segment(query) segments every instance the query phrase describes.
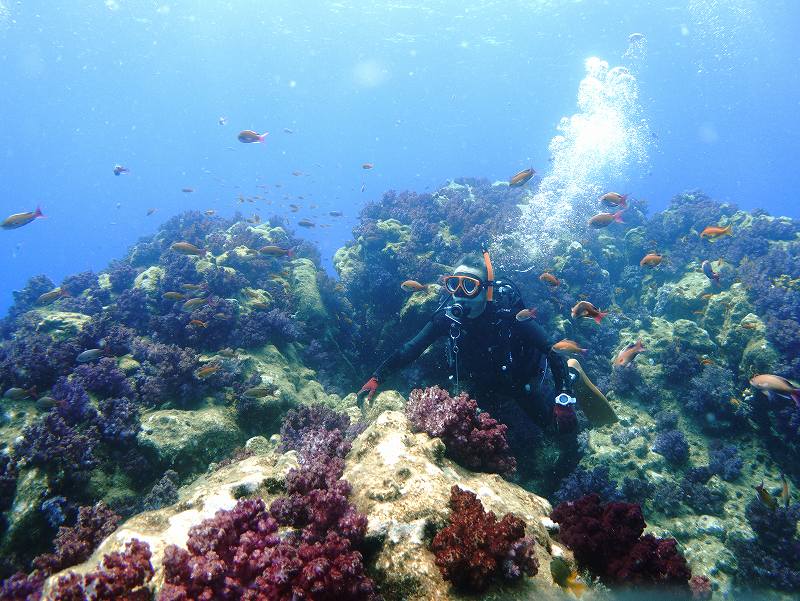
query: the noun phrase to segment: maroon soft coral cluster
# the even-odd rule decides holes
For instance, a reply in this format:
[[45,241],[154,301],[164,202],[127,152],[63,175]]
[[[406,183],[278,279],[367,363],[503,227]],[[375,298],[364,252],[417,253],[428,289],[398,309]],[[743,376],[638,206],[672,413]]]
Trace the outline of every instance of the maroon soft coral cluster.
[[446,391],[437,386],[428,388],[412,390],[406,408],[406,414],[414,430],[423,431],[432,436],[439,437],[445,443],[448,455],[457,462],[472,470],[499,473],[505,475],[511,475],[516,470],[516,460],[511,454],[506,435],[508,427],[494,419],[487,412],[479,412],[477,402],[464,392],[453,398]]
[[435,536],[432,543],[432,550],[435,554],[435,562],[445,579],[450,581],[458,588],[475,592],[485,591],[494,581],[501,580],[511,581],[520,579],[523,575],[532,576],[538,572],[538,563],[535,556],[533,539],[525,536],[526,522],[508,513],[499,522],[493,512],[486,512],[474,493],[452,486],[449,504],[451,509],[450,524]]
[[691,577],[691,572],[674,539],[662,539],[649,535],[641,536],[646,525],[639,505],[621,502],[603,504],[597,494],[589,494],[575,501],[563,503],[556,507],[551,516],[560,526],[560,538],[573,552],[580,566],[588,569],[608,584],[614,586],[647,587],[657,587],[661,590],[667,589],[689,594],[688,582]]

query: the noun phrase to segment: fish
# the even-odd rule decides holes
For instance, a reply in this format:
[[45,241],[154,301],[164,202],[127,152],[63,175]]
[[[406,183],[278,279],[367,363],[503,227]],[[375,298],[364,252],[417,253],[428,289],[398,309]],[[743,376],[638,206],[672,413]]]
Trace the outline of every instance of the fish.
[[706,293],[708,294],[703,294],[701,297],[701,299],[706,300],[708,300],[715,296],[715,294],[711,293]]
[[700,360],[701,365],[706,366],[715,364],[714,360],[706,357]]
[[205,283],[200,284],[184,283],[185,284],[181,284],[181,287],[186,290],[201,290],[206,288],[207,287]]
[[702,310],[695,310],[691,312],[695,315],[703,315],[705,312]]
[[605,205],[614,207],[619,206],[624,209],[628,207],[627,199],[629,195],[624,193],[624,195],[614,192],[607,192],[600,197],[600,202]]
[[298,205],[294,204],[289,204],[290,211],[293,212],[297,212],[300,208]]
[[328,214],[333,217],[340,217],[344,214],[340,211],[330,211]]
[[223,126],[227,124],[227,118],[223,116],[220,116],[218,119],[218,124],[221,126]]
[[195,372],[195,376],[199,379],[204,379],[217,372],[220,368],[220,364],[210,364],[200,368]]
[[648,350],[643,346],[641,338],[634,343],[628,345],[622,350],[619,353],[613,362],[613,366],[624,367],[632,364],[637,355]]
[[48,396],[44,396],[36,400],[34,404],[37,409],[41,411],[47,411],[55,407],[58,403],[58,401],[52,397]]
[[715,239],[727,235],[732,237],[732,225],[730,224],[725,228],[718,226],[708,226],[703,229],[700,234],[699,233],[700,238],[704,238]]
[[509,180],[509,187],[519,187],[523,185],[532,178],[536,171],[531,167],[523,170],[519,172],[512,176]]
[[174,251],[178,252],[185,255],[189,255],[204,256],[208,251],[201,249],[190,243],[186,242],[175,242],[169,247]]
[[790,494],[788,482],[784,474],[782,472],[781,477],[782,483],[782,487],[781,492],[779,496],[779,500],[788,508],[790,503]]
[[741,324],[741,327],[745,329],[749,329],[750,330],[755,329],[759,326],[756,323],[752,322],[748,322]]
[[0,227],[7,230],[20,228],[30,223],[36,219],[44,216],[39,206],[37,206],[35,210],[36,211],[13,214],[8,217],[0,223]]
[[569,565],[563,557],[554,557],[550,563],[550,569],[553,580],[558,586],[571,592],[577,597],[580,597],[588,588],[586,584],[580,581],[577,571]]
[[228,347],[218,350],[217,354],[223,357],[229,358],[233,358],[237,356],[234,350],[229,347]]
[[800,389],[791,381],[783,377],[771,374],[760,374],[752,377],[749,381],[750,385],[767,395],[771,400],[775,395],[787,398],[791,398],[800,408]]
[[190,311],[194,308],[202,305],[208,302],[208,298],[193,298],[186,301],[182,306],[182,310],[186,311]]
[[256,301],[251,303],[251,306],[258,309],[264,310],[268,309],[269,305],[266,303],[262,301]]
[[364,184],[363,183],[360,189],[360,192],[363,193],[366,189],[366,185]]
[[182,293],[174,291],[168,291],[163,294],[162,297],[165,300],[184,300],[186,297],[186,295]]
[[250,130],[243,130],[238,134],[237,139],[242,143],[259,143],[263,142],[265,138],[268,134],[268,132],[264,132],[263,134],[258,134],[257,132]]
[[102,349],[96,348],[83,351],[76,357],[76,361],[80,363],[85,363],[89,362],[94,361],[105,355],[107,353]]
[[362,165],[362,169],[367,170],[369,170],[373,168],[375,164],[371,163],[363,163]]
[[602,312],[590,302],[584,300],[578,302],[571,310],[571,315],[573,318],[588,317],[593,318],[600,325],[602,318],[606,316],[608,312]]
[[215,214],[216,212],[215,210],[211,209],[204,211],[204,214],[207,216],[211,216]]
[[3,398],[11,400],[21,400],[29,397],[35,395],[35,388],[28,389],[24,389],[19,387],[12,387],[4,391]]
[[186,187],[181,189],[181,191],[184,193],[193,193],[194,191],[194,189],[190,187]]
[[713,282],[718,285],[720,285],[720,274],[714,271],[710,261],[704,260],[701,265],[702,272]]
[[614,213],[601,213],[594,216],[588,220],[588,225],[593,228],[597,229],[606,227],[613,222],[620,223],[625,223],[621,218],[623,211],[621,210]]
[[551,273],[547,272],[543,272],[538,278],[540,281],[548,283],[556,287],[560,286],[560,280],[555,276]]
[[427,289],[427,285],[424,285],[414,280],[405,280],[401,285],[402,290],[409,292],[416,292],[423,291]]
[[247,390],[242,393],[244,397],[255,398],[262,398],[274,394],[276,388],[265,387],[254,387]]
[[258,252],[264,255],[271,256],[286,256],[290,258],[292,257],[294,252],[293,249],[285,249],[278,246],[272,245],[268,245],[259,249]]
[[754,487],[757,493],[759,500],[767,507],[773,510],[777,509],[778,503],[774,496],[769,493],[764,486],[763,479],[761,484]]
[[311,221],[308,219],[304,218],[304,219],[299,220],[297,225],[301,227],[310,228],[311,228],[315,227],[315,223]]
[[294,132],[295,131],[289,128],[283,128],[283,132],[289,134],[293,134]]
[[563,355],[570,355],[587,354],[588,349],[580,347],[577,342],[569,339],[564,339],[552,345],[552,350]]
[[729,398],[729,402],[734,408],[738,410],[743,402],[739,399],[734,397]]
[[60,297],[69,296],[69,292],[59,287],[48,292],[43,293],[37,298],[36,303],[39,304],[48,304],[53,301]]
[[196,319],[192,319],[191,321],[190,319],[189,325],[198,327],[207,328],[208,326],[207,322],[204,322],[200,320]]
[[640,261],[640,266],[645,266],[654,267],[660,264],[663,259],[663,255],[655,253],[649,253],[643,257]]
[[113,172],[115,176],[126,175],[130,173],[130,170],[122,165],[116,164],[113,169]]
[[527,321],[535,318],[537,314],[537,310],[532,307],[530,308],[525,308],[520,310],[515,316],[516,321],[521,322]]
[[155,213],[158,209],[156,208],[149,208],[146,213],[147,216],[150,216]]
[[298,177],[303,175],[303,172],[298,170],[294,170],[296,171],[292,171],[291,175]]

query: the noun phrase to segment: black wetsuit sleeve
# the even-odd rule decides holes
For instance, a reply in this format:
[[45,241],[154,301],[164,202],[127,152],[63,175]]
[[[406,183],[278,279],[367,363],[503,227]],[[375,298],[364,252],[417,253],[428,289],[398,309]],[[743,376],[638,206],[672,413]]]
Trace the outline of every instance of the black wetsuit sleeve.
[[558,393],[565,392],[572,396],[572,388],[565,359],[560,355],[552,350],[553,343],[543,328],[536,322],[531,320],[518,323],[527,343],[540,351],[547,359],[554,381],[555,388]]
[[393,353],[373,372],[373,376],[380,382],[384,380],[387,374],[397,369],[407,366],[419,357],[430,345],[447,332],[448,322],[439,318],[439,315],[435,315],[420,331],[416,336],[407,342]]

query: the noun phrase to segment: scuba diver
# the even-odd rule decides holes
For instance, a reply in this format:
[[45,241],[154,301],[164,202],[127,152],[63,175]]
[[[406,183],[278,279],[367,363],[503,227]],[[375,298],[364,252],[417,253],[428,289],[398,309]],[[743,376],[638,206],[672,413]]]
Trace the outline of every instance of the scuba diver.
[[[595,425],[611,423],[617,419],[613,409],[599,390],[592,384],[575,359],[566,360],[552,349],[553,342],[541,326],[531,319],[519,321],[515,317],[525,306],[518,288],[508,279],[495,277],[488,251],[484,248],[481,256],[474,253],[463,256],[452,275],[443,278],[444,298],[422,330],[388,357],[374,372],[358,393],[359,399],[364,392],[369,402],[375,394],[379,385],[389,373],[412,363],[436,340],[447,335],[447,357],[456,391],[464,380],[469,381],[470,396],[477,399],[512,398],[533,421],[543,427],[553,423],[560,450],[558,462],[572,463],[577,461],[577,422],[575,407],[578,400],[585,415]],[[556,395],[547,399],[541,397],[540,391],[548,365],[552,376]]]

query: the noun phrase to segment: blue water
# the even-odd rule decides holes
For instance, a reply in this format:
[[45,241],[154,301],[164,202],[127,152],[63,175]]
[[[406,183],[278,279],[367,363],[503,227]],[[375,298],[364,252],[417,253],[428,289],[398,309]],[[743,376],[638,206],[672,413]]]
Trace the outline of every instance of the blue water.
[[[755,0],[646,2],[622,1],[463,1],[331,2],[313,1],[160,2],[115,0],[84,2],[0,2],[0,217],[41,206],[47,217],[18,230],[0,231],[1,313],[30,276],[44,272],[57,283],[67,274],[86,269],[98,270],[172,215],[188,209],[214,209],[223,215],[284,214],[294,223],[304,217],[334,226],[301,231],[319,244],[327,266],[334,251],[347,239],[360,207],[389,189],[431,191],[451,178],[470,176],[503,179],[530,165],[547,172],[550,141],[561,118],[574,113],[586,59],[594,55],[613,65],[626,65],[630,33],[643,33],[645,41],[635,61],[641,116],[651,131],[646,164],[633,163],[614,184],[662,209],[674,193],[698,187],[717,198],[798,218],[800,139],[798,53],[795,41],[800,5],[792,1],[759,2]],[[235,139],[241,128],[271,132],[263,145],[243,145]],[[238,195],[262,195],[274,202],[237,203]],[[132,172],[116,178],[111,171],[119,162]],[[337,221],[326,214],[339,209],[346,215]],[[291,214],[288,203],[303,206]]]

